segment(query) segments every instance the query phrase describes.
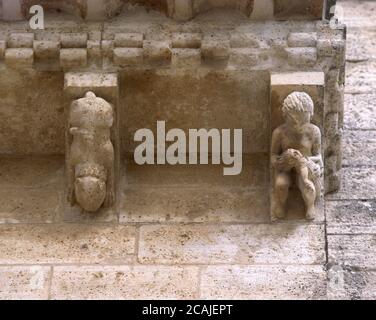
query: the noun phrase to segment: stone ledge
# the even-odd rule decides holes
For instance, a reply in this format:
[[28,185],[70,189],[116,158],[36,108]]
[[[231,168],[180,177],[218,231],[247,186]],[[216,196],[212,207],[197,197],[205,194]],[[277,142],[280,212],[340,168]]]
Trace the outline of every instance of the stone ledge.
[[[331,59],[342,53],[341,49],[337,51],[337,46],[342,46],[344,41],[339,37],[335,43],[329,41],[324,47],[331,52],[325,55],[316,48],[320,42],[315,40],[329,27],[319,22],[316,26],[317,32],[294,32],[285,35],[286,39],[279,39],[278,48],[285,48],[285,53],[276,53],[273,41],[268,42],[259,34],[255,33],[235,31],[219,37],[215,37],[206,31],[173,33],[157,40],[150,39],[142,32],[115,32],[105,31],[95,34],[91,31],[85,32],[62,32],[52,36],[45,36],[46,40],[32,33],[10,33],[1,39],[0,46],[0,62],[2,58],[2,51],[11,49],[34,48],[33,52],[38,59],[38,68],[42,68],[43,63],[47,64],[44,68],[50,71],[88,68],[92,65],[101,66],[105,69],[119,69],[133,67],[153,67],[158,66],[178,68],[195,68],[199,66],[206,66],[219,67],[214,63],[220,60],[225,68],[228,64],[232,67],[247,67],[270,68],[270,63],[276,64],[276,68],[287,55],[292,68],[303,67],[314,67],[323,59]],[[51,58],[58,59],[56,49],[60,52],[61,59],[51,66]],[[195,49],[199,51],[175,51],[174,49]],[[268,55],[275,59],[267,59]],[[279,57],[274,55],[284,55]]]
[[376,271],[354,271],[349,268],[343,268],[340,266],[333,266],[328,272],[328,298],[332,300],[376,300]]
[[0,246],[3,248],[0,253],[0,264],[64,264],[71,263],[102,264],[121,263],[125,264],[132,263],[135,250],[135,227],[130,226],[77,224],[46,224],[42,225],[26,224],[18,225],[0,225]]
[[237,299],[254,300],[283,299],[289,300],[326,299],[326,272],[323,266],[266,266],[211,266],[203,268],[201,282],[201,299],[219,299],[228,300]]
[[51,275],[51,267],[35,266],[26,267],[14,266],[6,266],[8,267],[0,266],[0,299],[3,300],[45,300],[49,298],[49,282]]
[[332,265],[336,265],[363,268],[376,268],[376,257],[374,253],[376,249],[376,234],[356,235],[349,235],[328,235],[328,253],[329,263]]
[[198,299],[199,269],[196,267],[176,267],[154,266],[81,266],[79,267],[54,267],[54,273],[51,285],[51,299],[145,299]]
[[301,225],[285,224],[263,225],[258,225],[153,225],[140,227],[140,234],[138,258],[140,263],[145,264],[321,264],[325,263],[324,227],[319,225]]

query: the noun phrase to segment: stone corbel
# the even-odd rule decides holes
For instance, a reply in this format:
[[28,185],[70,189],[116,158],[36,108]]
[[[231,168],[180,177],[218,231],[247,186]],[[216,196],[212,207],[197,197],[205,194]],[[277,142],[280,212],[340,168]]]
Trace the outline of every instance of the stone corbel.
[[80,207],[85,212],[98,212],[105,208],[113,208],[116,203],[119,172],[119,145],[118,120],[118,75],[113,73],[66,73],[64,90],[72,100],[72,104],[67,107],[66,154],[66,178],[67,186],[66,190],[68,203],[73,207]]
[[[326,141],[326,136],[324,123],[325,85],[325,76],[323,72],[288,72],[271,75],[271,130],[272,134],[271,161],[271,217],[272,221],[285,218],[306,218],[310,220],[323,219],[324,171],[324,148]],[[300,129],[305,133],[300,140],[296,140],[301,136]],[[314,207],[310,197],[314,195]],[[289,112],[294,120],[289,121]],[[303,128],[302,122],[306,123]],[[295,136],[294,129],[297,133]]]

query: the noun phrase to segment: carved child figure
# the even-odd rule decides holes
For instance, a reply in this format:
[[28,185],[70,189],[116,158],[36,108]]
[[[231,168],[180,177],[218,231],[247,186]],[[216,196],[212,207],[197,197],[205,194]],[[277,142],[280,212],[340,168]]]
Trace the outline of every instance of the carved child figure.
[[103,99],[97,97],[93,92],[88,92],[84,98],[74,101],[71,106],[69,117],[69,134],[73,137],[70,146],[70,153],[67,160],[69,179],[69,200],[73,206],[76,202],[84,209],[89,212],[94,212],[100,209],[102,205],[108,207],[112,205],[114,201],[114,149],[111,140],[111,128],[113,124],[113,109],[111,105]]
[[323,162],[321,152],[321,133],[318,127],[310,123],[312,117],[314,113],[314,104],[311,98],[307,93],[301,92],[293,92],[284,101],[282,109],[285,123],[279,127],[273,132],[271,154],[271,163],[274,175],[272,204],[271,213],[273,221],[286,217],[286,206],[290,188],[294,177],[296,178],[296,184],[302,194],[306,207],[306,218],[310,220],[315,219],[315,204],[321,195],[321,175],[323,166]]

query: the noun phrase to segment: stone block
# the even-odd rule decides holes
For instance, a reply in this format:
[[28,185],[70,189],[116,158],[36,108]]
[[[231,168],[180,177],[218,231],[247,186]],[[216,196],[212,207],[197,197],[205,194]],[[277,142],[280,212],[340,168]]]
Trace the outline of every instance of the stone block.
[[87,46],[88,58],[92,60],[97,61],[99,62],[102,56],[101,41],[99,40],[88,40],[87,42]]
[[327,195],[327,198],[333,200],[354,200],[356,199],[361,200],[376,199],[376,173],[373,167],[368,168],[362,167],[344,167],[341,171],[342,182],[341,185],[341,190],[338,192],[333,194]]
[[113,58],[115,64],[122,67],[133,66],[140,66],[143,62],[143,49],[141,48],[115,48],[114,50],[114,54]]
[[344,125],[345,129],[364,130],[376,130],[376,117],[373,116],[376,114],[376,94],[371,93],[369,94],[345,94],[345,105],[346,111],[344,117]]
[[219,227],[215,225],[147,225],[140,227],[140,235],[138,257],[141,264],[266,264],[321,264],[325,262],[325,234],[323,226],[315,225],[278,224],[272,225],[257,224],[255,225],[223,225]]
[[109,59],[112,59],[113,57],[113,53],[115,46],[115,42],[112,40],[102,40],[101,43],[102,50],[103,54],[103,56]]
[[128,226],[79,224],[21,224],[17,225],[0,225],[0,245],[3,248],[0,253],[0,263],[3,264],[75,264],[79,263],[86,264],[126,264],[132,262],[135,248],[135,227]]
[[376,131],[364,131],[352,130],[350,131],[345,131],[344,134],[343,144],[344,148],[343,155],[343,164],[346,166],[374,166],[376,159]]
[[347,63],[345,93],[354,94],[374,94],[376,90],[376,61],[372,61],[367,62],[357,63]]
[[148,41],[144,41],[143,52],[143,54],[145,62],[166,64],[171,62],[172,53],[171,49],[171,45],[169,41],[162,41],[146,40]]
[[312,66],[316,64],[317,60],[317,49],[315,48],[306,47],[302,48],[290,48],[286,49],[288,56],[288,62],[290,65],[297,66]]
[[116,34],[115,35],[115,47],[134,48],[143,48],[144,34],[140,33],[118,33]]
[[88,33],[66,33],[65,34],[61,34],[61,47],[64,48],[87,48]]
[[168,7],[169,14],[171,17],[178,21],[186,21],[194,17],[194,5],[193,0],[175,0],[173,1],[169,1],[168,3],[169,9]]
[[359,200],[347,200],[343,201],[326,201],[327,230],[328,234],[376,234],[376,204],[375,200],[357,201]]
[[197,67],[201,65],[201,50],[199,49],[172,49],[172,66],[178,68],[188,68]]
[[344,268],[340,266],[333,266],[328,273],[328,299],[335,300],[376,300],[376,272],[372,270],[352,270],[349,268]]
[[244,48],[238,48],[236,49],[231,49],[229,64],[242,67],[242,66],[247,67],[254,66],[258,64],[260,60],[259,53],[258,51],[254,49]]
[[177,186],[183,186],[190,189],[205,188],[221,188],[225,187],[233,189],[240,188],[255,190],[263,189],[267,189],[269,185],[268,158],[266,154],[260,153],[261,154],[243,155],[243,169],[239,176],[223,176],[223,167],[219,165],[199,165],[164,166],[156,165],[140,166],[135,163],[133,159],[127,158],[126,169],[128,187],[137,189],[158,188],[170,188],[174,191]]
[[61,66],[64,70],[69,69],[84,67],[87,65],[87,49],[61,49],[60,52],[60,64]]
[[33,48],[34,34],[32,33],[13,33],[8,38],[7,48]]
[[203,34],[197,33],[175,33],[173,34],[172,35],[172,47],[174,48],[178,48],[182,49],[186,48],[193,49],[198,49],[201,47],[202,35]]
[[295,33],[290,33],[288,37],[288,43],[289,47],[316,47],[317,43],[317,33],[297,33],[293,32]]
[[51,274],[51,267],[45,266],[0,266],[0,300],[44,300],[48,299],[49,293],[49,286]]
[[118,94],[118,77],[116,73],[106,73],[84,72],[69,72],[65,74],[64,91],[73,99],[78,99],[84,96],[86,92],[93,91],[96,95],[101,97],[108,101],[113,103],[117,102]]
[[7,223],[52,223],[60,207],[61,193],[54,188],[48,187],[46,188],[29,189],[25,188],[12,188],[0,189],[0,224]]
[[18,49],[12,48],[10,49],[6,49],[5,54],[5,62],[8,67],[13,68],[32,67],[34,60],[34,54],[33,49],[27,48],[20,48]]
[[202,42],[202,48],[201,46],[202,54],[204,60],[226,60],[229,58],[230,54],[230,42],[229,40],[219,39],[204,39]]
[[235,32],[231,34],[230,39],[230,44],[231,48],[259,48],[260,46],[260,42],[256,35],[252,33],[245,33]]
[[[270,221],[269,214],[269,202],[267,189],[255,189],[244,187],[228,187],[224,185],[221,187],[211,187],[210,189],[198,186],[194,188],[188,187],[173,188],[169,187],[141,187],[127,188],[124,192],[120,208],[120,223],[158,223],[170,222],[177,223],[195,223],[214,222],[219,223],[223,222],[230,223],[266,223]],[[152,207],[149,203],[153,203]]]
[[290,19],[294,19],[295,17],[299,17],[303,16],[307,19],[313,19],[311,20],[321,19],[323,14],[324,4],[324,0],[314,0],[302,1],[280,0],[274,0],[274,15],[276,19],[284,19],[282,20]]
[[[141,128],[150,128],[156,135],[156,119],[166,119],[167,129],[181,128],[188,134],[188,129],[194,128],[243,129],[243,151],[247,154],[268,152],[269,146],[269,108],[260,108],[259,105],[269,105],[270,93],[269,89],[270,79],[269,71],[241,70],[214,70],[207,68],[190,68],[182,70],[172,68],[157,71],[153,70],[125,70],[121,72],[121,83],[127,83],[129,95],[122,89],[121,96],[120,118],[125,119],[121,124],[123,150],[132,153],[138,145],[134,140],[134,133]],[[155,108],[155,101],[159,101],[158,108]],[[199,108],[201,116],[197,116],[197,108]],[[187,87],[192,89],[187,91]]]
[[318,38],[317,43],[317,52],[319,56],[325,57],[329,57],[334,56],[338,54],[339,55],[343,54],[345,50],[345,42],[343,39],[323,38]]
[[376,59],[376,30],[367,30],[362,28],[358,30],[353,29],[347,34],[346,49],[346,60],[350,62],[362,62]]
[[146,266],[79,266],[65,267],[54,267],[54,275],[51,285],[51,299],[78,299],[92,300],[94,299],[115,300],[130,299],[128,300],[149,299],[197,299],[197,290],[199,279],[199,269],[195,267]]
[[321,266],[208,266],[203,269],[201,277],[200,299],[247,300],[272,300],[276,299],[291,300],[317,300],[326,298],[326,274],[325,269]]
[[346,235],[328,235],[328,254],[329,264],[333,265],[348,266],[359,268],[370,268],[374,269],[376,265],[376,258],[374,254],[376,247],[376,234],[348,234]]
[[35,57],[38,59],[57,59],[59,58],[60,50],[60,42],[56,41],[34,41],[34,45],[33,43]]

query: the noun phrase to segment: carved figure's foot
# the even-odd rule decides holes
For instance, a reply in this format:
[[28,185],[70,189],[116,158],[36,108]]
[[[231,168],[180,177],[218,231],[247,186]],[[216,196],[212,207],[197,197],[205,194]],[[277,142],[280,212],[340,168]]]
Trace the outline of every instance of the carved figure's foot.
[[280,206],[274,205],[272,207],[272,211],[271,218],[272,222],[275,222],[286,217],[286,211],[282,208]]
[[310,208],[308,208],[306,215],[306,219],[309,220],[314,220],[316,215],[315,208],[314,206]]

